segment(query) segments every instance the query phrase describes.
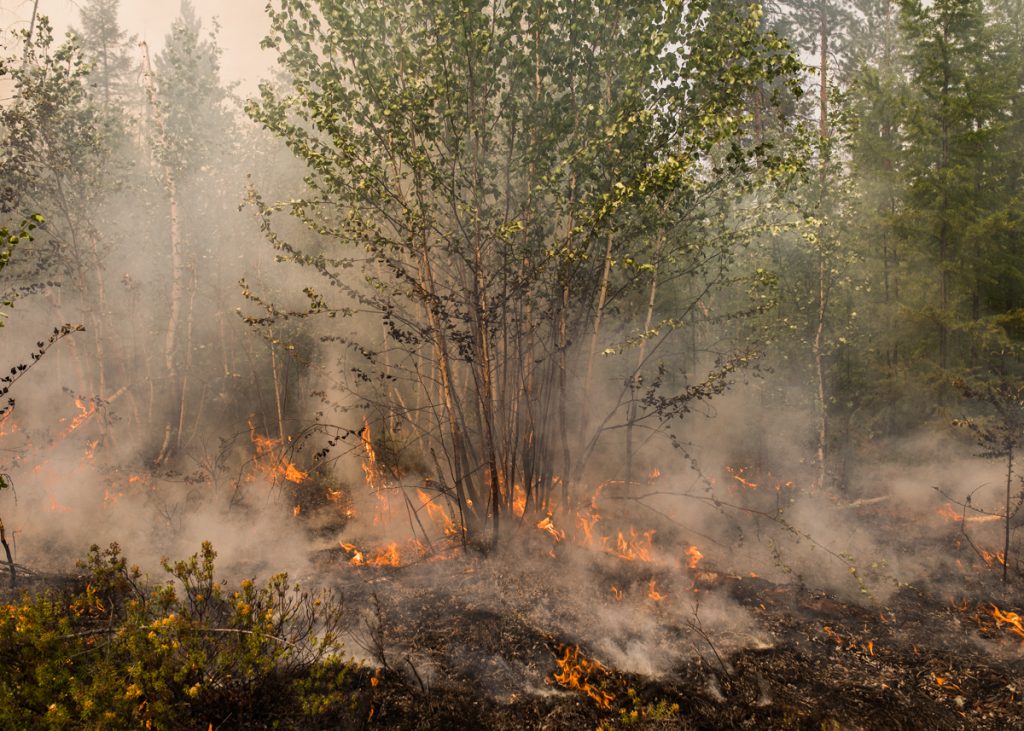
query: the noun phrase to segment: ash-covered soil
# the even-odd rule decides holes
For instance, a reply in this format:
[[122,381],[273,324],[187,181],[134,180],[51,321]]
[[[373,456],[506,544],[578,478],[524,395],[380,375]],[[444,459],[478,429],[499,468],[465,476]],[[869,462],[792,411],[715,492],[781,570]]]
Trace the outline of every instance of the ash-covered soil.
[[[948,597],[921,588],[903,587],[882,600],[868,596],[859,601],[844,600],[799,586],[666,564],[623,561],[610,556],[576,555],[568,551],[540,558],[462,556],[398,568],[355,568],[324,555],[324,568],[337,573],[336,586],[354,613],[352,649],[380,668],[366,728],[429,729],[587,729],[609,728],[720,729],[1024,729],[1024,640],[1006,623],[996,623],[992,609],[1021,612],[1022,598],[1005,595],[996,583],[966,587],[960,596]],[[571,658],[579,688],[566,687],[570,675],[558,661]]]

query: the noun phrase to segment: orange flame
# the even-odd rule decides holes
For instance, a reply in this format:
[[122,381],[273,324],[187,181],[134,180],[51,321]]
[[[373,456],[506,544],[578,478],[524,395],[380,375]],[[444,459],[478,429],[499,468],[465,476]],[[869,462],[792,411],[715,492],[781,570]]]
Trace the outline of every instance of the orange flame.
[[437,504],[433,498],[422,489],[417,488],[417,493],[422,505],[432,520],[442,528],[444,535],[450,537],[456,535],[458,531],[453,520],[441,506]]
[[536,524],[537,528],[546,532],[554,538],[556,543],[562,541],[566,536],[565,531],[558,529],[554,524],[551,515],[548,515]]
[[374,553],[373,557],[367,560],[367,565],[376,566],[388,566],[397,567],[401,565],[400,557],[398,549],[398,543],[392,542],[382,549],[380,549]]
[[369,556],[354,545],[349,543],[340,543],[341,548],[350,554],[349,563],[354,566],[370,566],[379,567],[388,566],[397,567],[401,565],[400,555],[397,542],[392,542],[385,546],[377,549]]
[[[14,412],[14,408],[10,408],[0,416],[0,438],[12,435],[17,432],[19,428],[17,423],[12,420]],[[10,427],[6,426],[10,421]]]
[[628,561],[637,561],[651,562],[652,539],[656,531],[652,529],[639,534],[634,527],[629,529],[629,539],[623,535],[622,531],[618,531],[616,547],[608,552]]
[[255,448],[255,454],[253,460],[256,469],[272,480],[282,479],[295,484],[300,484],[308,480],[308,473],[300,470],[285,457],[285,450],[279,448],[282,440],[261,435],[256,430],[253,419],[250,415],[248,422],[250,438]]
[[556,660],[559,670],[551,679],[560,686],[579,691],[589,697],[602,709],[610,709],[615,696],[611,693],[595,686],[592,681],[596,680],[600,677],[607,676],[608,672],[600,662],[588,659],[581,654],[578,646],[565,646],[563,656]]
[[688,568],[692,570],[696,570],[700,562],[704,557],[696,545],[690,545],[686,551],[688,557]]
[[65,431],[64,437],[81,426],[96,410],[96,402],[90,398],[88,404],[84,403],[81,399],[75,399],[75,405],[80,413],[74,417]]
[[364,427],[360,434],[365,456],[361,465],[366,478],[367,483],[372,487],[377,488],[381,481],[377,461],[376,453],[373,446],[370,427],[367,418],[364,416]]
[[992,615],[996,621],[997,627],[1001,627],[1004,624],[1008,625],[1006,629],[1024,640],[1024,619],[1018,614],[1012,611],[1004,612],[997,607],[996,605],[992,604]]
[[371,431],[368,419],[364,416],[364,426],[360,434],[364,452],[364,457],[361,465],[368,486],[378,499],[373,521],[374,525],[389,523],[391,514],[389,500],[386,488],[388,487],[386,479],[380,467],[375,450],[373,446]]
[[513,489],[512,513],[518,517],[521,517],[525,514],[527,497],[525,490],[520,485],[516,484]]
[[349,563],[356,566],[364,564],[364,555],[354,544],[346,543],[340,543],[341,548],[351,555]]
[[754,490],[758,488],[759,484],[746,479],[745,474],[748,468],[745,467],[733,468],[727,465],[724,470],[731,475],[732,479],[744,487]]
[[666,595],[658,591],[656,585],[656,579],[651,579],[648,585],[648,597],[654,601],[659,602],[666,598]]
[[601,518],[597,513],[593,513],[588,517],[581,512],[576,515],[576,542],[584,545],[588,545],[592,544],[594,539],[593,530],[594,526]]
[[617,587],[613,585],[611,588],[611,592],[613,596],[617,602],[621,602],[623,600],[624,596],[623,592]]
[[50,500],[48,508],[49,512],[62,513],[67,513],[71,512],[71,508],[60,503],[54,495],[50,495]]
[[1005,563],[1005,559],[1003,551],[990,552],[983,548],[979,548],[980,553],[982,558],[989,567],[993,567],[997,563],[1001,566]]
[[963,516],[955,511],[951,503],[946,503],[939,507],[936,511],[938,515],[952,522],[960,522],[963,520]]

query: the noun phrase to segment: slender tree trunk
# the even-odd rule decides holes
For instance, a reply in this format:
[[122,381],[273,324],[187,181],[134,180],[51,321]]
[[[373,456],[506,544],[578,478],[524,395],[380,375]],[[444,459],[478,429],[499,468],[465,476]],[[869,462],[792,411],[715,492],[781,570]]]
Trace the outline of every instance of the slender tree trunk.
[[572,468],[568,431],[568,387],[567,383],[568,375],[567,355],[568,345],[567,323],[570,294],[568,285],[563,283],[561,301],[558,320],[558,401],[559,436],[562,452],[562,489],[561,504],[564,510],[569,510],[569,490],[571,479],[570,472]]
[[624,484],[626,491],[632,491],[634,452],[634,426],[637,419],[640,375],[646,356],[647,342],[653,319],[658,282],[658,263],[664,239],[662,235],[655,253],[655,259],[648,296],[643,331],[643,336],[639,348],[636,367],[630,378],[630,400],[627,411],[625,469]]
[[5,528],[1,518],[0,521],[0,544],[3,547],[8,565],[10,576],[10,584],[11,588],[14,588],[16,584],[16,570],[15,565],[10,547],[6,537]]
[[[817,434],[816,456],[817,468],[817,484],[819,488],[825,486],[827,472],[828,408],[824,341],[831,273],[827,254],[823,227],[819,227],[818,244],[818,265],[817,318],[812,346],[816,386]],[[826,17],[822,14],[819,39],[820,51],[819,132],[821,148],[819,187],[821,214],[823,219],[828,198],[827,179],[829,125],[828,72],[829,27]]]
[[606,242],[602,272],[588,353],[583,388],[583,399],[585,405],[588,400],[592,381],[593,367],[597,351],[609,285],[612,257],[613,236],[610,232],[606,238]]
[[283,420],[282,392],[280,375],[276,353],[276,342],[274,337],[273,326],[268,326],[268,334],[275,402],[275,410],[278,439],[283,447],[285,440],[285,432]]
[[1011,524],[1010,526],[1011,513],[1010,515],[1011,502],[1014,452],[1012,445],[1007,452],[1007,474],[1005,504],[1003,565],[1002,572],[1002,582],[1005,586],[1008,580],[1008,568],[1010,552]]
[[[434,342],[435,354],[440,381],[440,389],[447,417],[452,447],[452,463],[456,470],[452,476],[460,511],[464,515],[476,514],[480,510],[479,497],[474,489],[470,474],[470,464],[467,454],[462,431],[458,398],[455,392],[445,336],[431,301],[426,301],[425,306],[428,318],[428,325]],[[421,252],[421,275],[425,293],[430,300],[437,299],[432,268],[430,263],[428,246],[424,242]],[[464,522],[462,529],[467,535],[472,533],[473,525]],[[472,511],[466,512],[463,507],[472,506]]]
[[[179,380],[175,359],[176,341],[184,296],[183,245],[179,220],[179,206],[175,173],[169,161],[162,161],[165,188],[168,196],[171,274],[170,303],[163,350],[165,371],[172,386]],[[162,142],[167,143],[167,132],[164,118],[157,106],[156,90],[151,67],[148,46],[144,40],[140,45],[143,50],[145,69],[144,76],[152,115]],[[170,424],[165,430],[164,446],[156,461],[161,462],[167,457],[166,448],[170,434]],[[169,392],[174,393],[177,389],[171,387]]]
[[[949,359],[949,333],[947,321],[949,304],[950,276],[948,264],[950,241],[950,231],[948,219],[949,205],[948,184],[943,180],[942,185],[943,191],[939,214],[940,218],[939,241],[940,293],[939,350],[939,365],[942,370],[948,369]],[[941,149],[939,169],[941,175],[948,168],[950,136],[948,114],[945,108],[951,82],[946,47],[943,42],[943,73],[941,123]]]

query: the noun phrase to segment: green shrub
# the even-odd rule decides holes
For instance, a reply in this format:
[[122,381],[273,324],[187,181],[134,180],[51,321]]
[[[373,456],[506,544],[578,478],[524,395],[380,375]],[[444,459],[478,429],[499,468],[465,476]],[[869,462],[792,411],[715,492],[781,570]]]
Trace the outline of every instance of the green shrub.
[[232,592],[214,578],[214,549],[205,542],[201,552],[184,561],[163,564],[171,579],[161,584],[146,586],[137,567],[129,567],[116,544],[103,551],[94,545],[82,566],[85,576],[79,589],[63,595],[53,592],[0,608],[0,728],[87,728],[102,729],[151,728],[312,728],[346,725],[358,703],[359,669],[343,657],[340,638],[341,608],[329,593],[311,595],[288,583],[287,575],[277,575],[260,587],[248,579]]

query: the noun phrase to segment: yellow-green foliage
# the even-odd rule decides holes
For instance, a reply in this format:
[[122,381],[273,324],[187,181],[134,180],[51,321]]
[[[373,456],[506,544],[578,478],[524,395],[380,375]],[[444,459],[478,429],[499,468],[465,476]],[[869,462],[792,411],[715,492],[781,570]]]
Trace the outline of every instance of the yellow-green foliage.
[[310,595],[289,584],[285,575],[275,576],[262,587],[247,579],[234,591],[214,579],[214,550],[205,542],[201,552],[184,561],[163,564],[173,579],[155,586],[145,586],[138,568],[129,567],[116,544],[102,551],[94,545],[85,563],[85,583],[71,594],[50,593],[0,607],[0,657],[4,658],[0,681],[0,728],[67,729],[192,728],[223,727],[300,728],[347,725],[358,696],[356,668],[343,658],[339,636],[340,608],[328,594]]
[[599,731],[609,731],[632,726],[642,722],[671,721],[678,719],[681,713],[680,704],[661,699],[651,702],[645,703],[634,688],[629,688],[627,692],[629,704],[621,706],[618,710],[618,717],[612,721],[607,722],[599,727]]

